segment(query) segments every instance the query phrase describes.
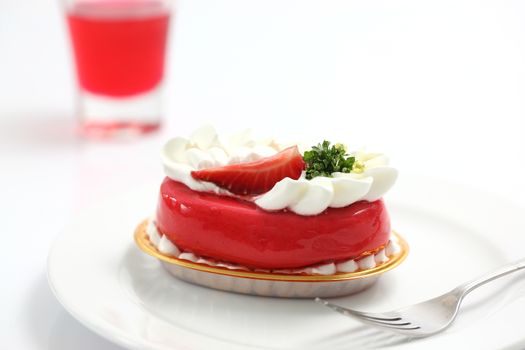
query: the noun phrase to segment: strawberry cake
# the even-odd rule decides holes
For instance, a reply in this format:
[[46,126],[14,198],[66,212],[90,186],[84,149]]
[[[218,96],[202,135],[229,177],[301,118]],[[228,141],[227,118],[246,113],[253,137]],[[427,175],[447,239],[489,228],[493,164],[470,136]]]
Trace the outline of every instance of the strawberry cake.
[[382,198],[396,180],[398,171],[388,165],[388,159],[382,154],[361,151],[349,152],[345,146],[324,141],[316,145],[305,147],[294,144],[284,144],[272,139],[255,139],[247,131],[222,139],[212,127],[202,127],[187,138],[177,137],[167,142],[163,149],[162,158],[166,177],[161,185],[156,216],[149,220],[146,231],[150,242],[162,254],[179,259],[222,268],[266,273],[312,275],[331,275],[371,269],[386,262],[400,250],[391,232],[390,219]]

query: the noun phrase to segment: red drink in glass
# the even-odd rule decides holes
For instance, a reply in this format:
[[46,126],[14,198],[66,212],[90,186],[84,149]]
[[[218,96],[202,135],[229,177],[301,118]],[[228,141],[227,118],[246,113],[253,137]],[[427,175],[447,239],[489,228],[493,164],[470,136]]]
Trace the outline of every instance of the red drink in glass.
[[70,2],[67,11],[67,16],[76,64],[80,94],[79,109],[84,133],[112,136],[116,133],[142,133],[157,129],[160,124],[160,95],[164,73],[166,45],[170,15],[167,1],[155,0],[79,0]]

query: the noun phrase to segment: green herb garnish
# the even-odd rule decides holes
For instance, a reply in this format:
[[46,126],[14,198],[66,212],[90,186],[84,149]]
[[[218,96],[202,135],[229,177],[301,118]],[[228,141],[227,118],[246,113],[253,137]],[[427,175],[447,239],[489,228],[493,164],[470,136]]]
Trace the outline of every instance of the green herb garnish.
[[316,146],[313,146],[310,151],[305,151],[303,158],[306,163],[306,179],[311,179],[318,176],[322,176],[331,177],[334,172],[350,173],[353,169],[356,172],[362,172],[363,166],[360,162],[356,161],[355,157],[348,154],[345,146],[339,143],[331,146],[329,141],[324,140],[324,141]]

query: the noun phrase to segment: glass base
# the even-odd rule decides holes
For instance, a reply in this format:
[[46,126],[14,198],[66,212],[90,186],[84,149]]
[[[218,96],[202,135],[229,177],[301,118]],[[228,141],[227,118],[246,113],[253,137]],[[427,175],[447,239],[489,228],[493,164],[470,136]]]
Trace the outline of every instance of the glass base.
[[86,137],[103,138],[127,138],[149,133],[153,132],[159,129],[161,124],[161,89],[160,87],[145,93],[128,97],[113,97],[93,94],[86,91],[81,91],[79,98],[78,109],[78,113],[80,120],[80,133]]

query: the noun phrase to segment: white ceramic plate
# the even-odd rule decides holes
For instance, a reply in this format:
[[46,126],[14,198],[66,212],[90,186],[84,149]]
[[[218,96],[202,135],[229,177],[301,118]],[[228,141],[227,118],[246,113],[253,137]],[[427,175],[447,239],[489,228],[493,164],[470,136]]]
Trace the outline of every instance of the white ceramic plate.
[[[143,253],[133,244],[133,233],[137,222],[154,211],[158,186],[151,186],[133,192],[91,210],[72,222],[58,238],[50,253],[48,267],[50,285],[65,308],[82,323],[102,336],[130,349],[229,349],[264,348],[339,349],[380,347],[406,349],[441,349],[463,345],[475,349],[494,349],[512,346],[518,348],[525,346],[522,317],[525,304],[525,274],[516,274],[483,287],[469,295],[455,324],[446,332],[430,338],[412,341],[375,330],[329,310],[309,300],[267,298],[235,294],[195,286],[174,278],[162,268],[159,261]],[[387,274],[369,290],[352,296],[333,299],[338,303],[363,310],[380,311],[414,303],[447,291],[460,283],[501,264],[525,256],[523,245],[525,232],[522,209],[505,200],[443,182],[404,176],[387,199],[395,229],[402,233],[411,246],[410,255],[402,265]]]

